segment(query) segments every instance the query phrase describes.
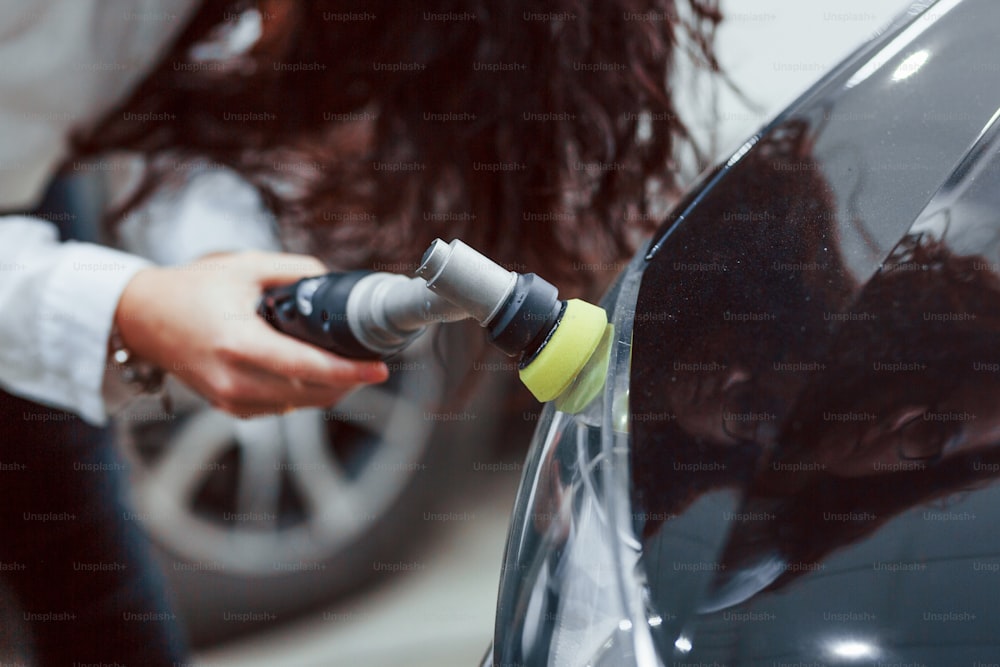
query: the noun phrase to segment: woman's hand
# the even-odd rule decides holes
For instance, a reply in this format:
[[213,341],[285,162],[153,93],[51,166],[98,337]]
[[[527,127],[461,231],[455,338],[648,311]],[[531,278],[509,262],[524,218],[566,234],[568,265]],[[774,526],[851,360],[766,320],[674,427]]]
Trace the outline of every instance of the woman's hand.
[[148,268],[137,273],[124,289],[114,319],[125,345],[138,356],[162,367],[210,401],[213,406],[242,417],[283,412],[298,407],[331,405],[359,384],[385,381],[389,374],[384,362],[352,362],[278,332],[255,313],[263,289],[329,271],[314,257],[288,254],[248,252],[210,256],[184,266]]

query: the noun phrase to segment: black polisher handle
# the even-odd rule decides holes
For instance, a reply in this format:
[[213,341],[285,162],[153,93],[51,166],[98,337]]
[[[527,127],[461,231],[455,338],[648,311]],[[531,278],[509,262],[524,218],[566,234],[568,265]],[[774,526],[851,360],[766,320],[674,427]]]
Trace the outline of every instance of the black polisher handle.
[[354,271],[343,273],[336,272],[316,277],[303,279],[295,283],[266,289],[258,306],[258,314],[277,330],[346,358],[363,360],[378,359],[382,355],[367,348],[357,340],[350,328],[347,316],[347,302],[352,288],[371,271]]

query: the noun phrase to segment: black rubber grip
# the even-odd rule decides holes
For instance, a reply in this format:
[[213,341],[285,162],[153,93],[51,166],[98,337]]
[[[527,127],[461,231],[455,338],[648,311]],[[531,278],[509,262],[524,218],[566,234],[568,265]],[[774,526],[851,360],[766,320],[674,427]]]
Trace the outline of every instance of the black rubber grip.
[[264,319],[281,332],[344,357],[354,359],[380,359],[380,354],[367,348],[358,341],[351,330],[347,318],[347,300],[356,283],[372,272],[368,271],[354,271],[345,273],[332,273],[319,277],[321,281],[309,300],[312,309],[305,313],[300,307],[298,295],[303,284],[314,279],[309,277],[296,283],[265,290],[257,311]]

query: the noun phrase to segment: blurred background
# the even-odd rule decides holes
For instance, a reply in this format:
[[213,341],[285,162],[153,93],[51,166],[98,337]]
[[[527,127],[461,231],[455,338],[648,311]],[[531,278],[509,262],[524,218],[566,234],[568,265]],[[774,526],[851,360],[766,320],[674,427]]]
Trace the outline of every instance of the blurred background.
[[[256,667],[476,665],[490,642],[507,522],[538,408],[517,385],[513,363],[483,348],[483,334],[474,326],[457,326],[432,334],[391,364],[388,384],[358,391],[333,410],[306,410],[283,416],[241,421],[212,409],[179,386],[174,388],[174,415],[168,417],[156,403],[137,403],[119,422],[121,446],[131,464],[134,516],[152,535],[171,589],[198,650],[197,665]],[[805,3],[792,0],[723,1],[725,19],[717,34],[717,50],[731,86],[679,62],[678,84],[681,113],[712,160],[722,159],[836,63],[910,4],[899,0],[845,0]],[[10,597],[0,594],[0,646],[14,652],[3,665],[29,659],[17,649],[16,611],[3,606]],[[688,167],[687,183],[697,175]]]

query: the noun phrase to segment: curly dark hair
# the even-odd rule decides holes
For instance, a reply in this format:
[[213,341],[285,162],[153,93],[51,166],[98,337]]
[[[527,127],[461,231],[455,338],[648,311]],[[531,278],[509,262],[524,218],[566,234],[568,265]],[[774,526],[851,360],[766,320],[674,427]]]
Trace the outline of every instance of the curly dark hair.
[[[652,201],[674,192],[674,151],[693,142],[676,112],[668,82],[676,54],[684,46],[713,71],[719,70],[711,48],[714,29],[722,17],[716,0],[562,0],[542,4],[529,0],[440,0],[431,4],[396,0],[286,2],[282,0],[206,0],[160,65],[116,111],[75,143],[78,155],[93,155],[114,149],[136,150],[150,157],[146,183],[129,204],[139,201],[180,162],[203,158],[233,168],[259,187],[288,237],[312,239],[307,249],[341,266],[405,265],[436,236],[459,237],[517,271],[535,271],[566,285],[593,286],[602,269],[630,253],[661,216]],[[206,61],[196,47],[226,38],[243,12],[256,10],[262,18],[262,33],[252,48],[242,54]]]

